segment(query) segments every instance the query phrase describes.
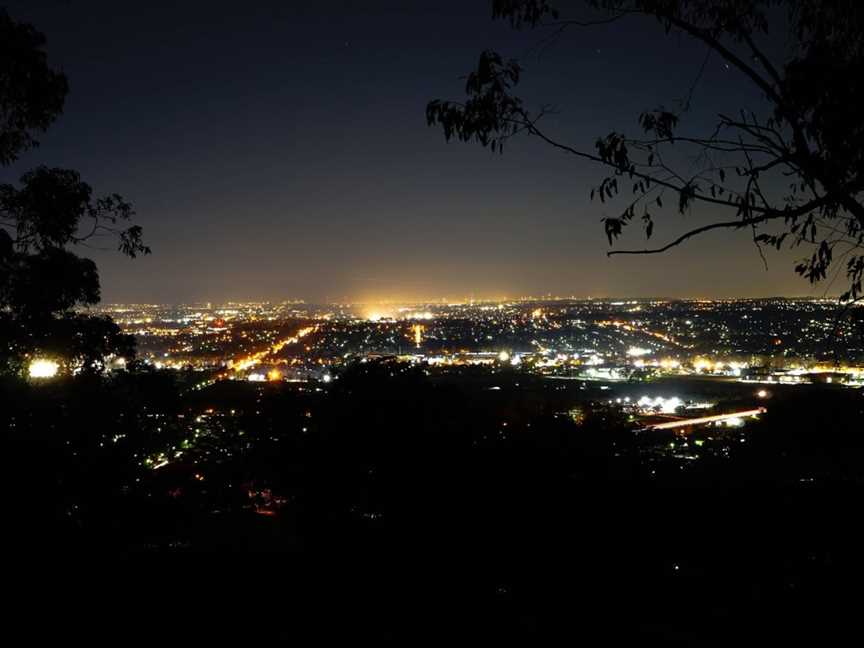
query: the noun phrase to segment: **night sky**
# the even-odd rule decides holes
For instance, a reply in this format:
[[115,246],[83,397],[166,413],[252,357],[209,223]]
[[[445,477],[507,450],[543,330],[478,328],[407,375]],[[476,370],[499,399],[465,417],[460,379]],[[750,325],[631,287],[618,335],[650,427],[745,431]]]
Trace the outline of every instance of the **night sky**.
[[[520,94],[533,106],[551,102],[560,112],[545,125],[556,136],[589,151],[596,136],[618,128],[634,134],[639,112],[683,97],[702,63],[704,50],[687,40],[666,37],[656,23],[636,21],[576,32],[538,55],[539,32],[514,33],[505,23],[491,21],[488,1],[334,2],[41,2],[8,2],[12,18],[32,22],[47,36],[49,61],[66,72],[72,89],[63,115],[42,139],[43,145],[3,172],[4,183],[36,164],[77,168],[98,193],[118,192],[134,203],[153,255],[132,261],[108,252],[87,252],[101,267],[104,302],[162,302],[279,299],[334,300],[481,298],[528,295],[716,297],[721,296],[822,295],[792,272],[792,254],[770,254],[767,273],[746,232],[712,235],[662,256],[607,258],[601,216],[617,216],[622,207],[588,202],[590,187],[602,178],[602,170],[526,139],[513,141],[502,157],[475,146],[445,142],[441,132],[425,125],[425,105],[431,98],[461,99],[465,75],[486,47],[520,59],[527,70]],[[750,89],[714,58],[697,90],[691,124],[697,130],[713,113],[759,102]],[[705,210],[683,217],[669,210],[655,228],[655,242],[663,242],[713,216]],[[636,227],[624,243],[644,246]]]

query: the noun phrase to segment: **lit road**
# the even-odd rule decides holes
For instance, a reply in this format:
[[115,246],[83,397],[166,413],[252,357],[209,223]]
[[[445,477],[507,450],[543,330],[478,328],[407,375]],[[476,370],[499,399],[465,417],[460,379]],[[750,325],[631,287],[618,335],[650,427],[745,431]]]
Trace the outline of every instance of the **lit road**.
[[704,417],[684,419],[650,425],[644,428],[650,430],[664,430],[680,428],[711,423],[757,416],[763,414],[767,411],[765,407],[758,407],[760,408]]
[[232,375],[252,368],[262,363],[270,356],[279,352],[286,346],[290,344],[295,344],[305,337],[319,328],[316,324],[302,329],[292,336],[284,338],[261,350],[252,354],[240,357],[229,361],[228,368],[209,380],[199,383],[192,388],[195,389],[202,389],[215,383],[216,381],[226,379]]
[[276,353],[289,344],[295,344],[311,333],[317,330],[317,326],[311,326],[299,330],[295,335],[283,339],[260,351],[250,355],[235,359],[229,362],[229,371],[219,376],[226,377],[231,370],[235,373],[249,369],[261,363],[269,356]]

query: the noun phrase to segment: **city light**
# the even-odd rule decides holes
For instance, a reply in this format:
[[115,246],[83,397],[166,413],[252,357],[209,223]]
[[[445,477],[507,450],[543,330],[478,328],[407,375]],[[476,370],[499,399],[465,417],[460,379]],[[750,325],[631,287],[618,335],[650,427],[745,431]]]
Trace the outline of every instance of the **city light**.
[[674,396],[668,399],[659,396],[653,399],[648,396],[642,396],[637,402],[638,406],[646,410],[654,410],[666,414],[671,414],[675,413],[677,409],[683,405],[683,401],[678,397]]
[[693,362],[694,369],[698,372],[711,371],[713,364],[710,360],[699,358]]
[[55,377],[59,370],[59,364],[54,361],[46,359],[34,359],[29,366],[28,372],[30,378],[43,379]]
[[[799,334],[805,356],[767,361],[759,355],[758,339],[736,341],[733,354],[730,340],[739,323],[777,306],[770,300],[754,303],[693,301],[677,305],[674,312],[666,301],[519,300],[476,302],[469,300],[426,303],[329,304],[320,308],[293,303],[232,303],[220,306],[193,305],[174,307],[152,305],[113,307],[124,314],[123,330],[146,339],[145,362],[157,368],[179,370],[190,366],[205,373],[196,389],[227,379],[268,380],[267,371],[278,366],[282,380],[297,381],[321,380],[324,369],[338,369],[340,365],[387,357],[437,368],[512,365],[520,370],[550,378],[604,382],[664,380],[676,376],[770,384],[832,383],[853,386],[864,384],[864,367],[853,365],[834,366],[814,357],[812,345],[823,339],[823,318],[815,316],[831,306],[813,300],[780,304],[799,319],[778,332],[790,339],[792,329],[810,332]],[[700,313],[700,319],[681,316],[686,312]],[[712,313],[713,319],[704,319],[703,313]]]
[[66,1],[0,4],[0,414],[5,440],[6,520],[15,622],[59,639],[196,637],[247,643],[411,643],[414,638],[486,637],[489,644],[725,645],[764,636],[774,644],[854,645],[864,572],[864,534],[855,523],[864,470],[864,0],[521,0],[425,3],[186,3],[167,13],[158,3],[105,3],[83,12]]

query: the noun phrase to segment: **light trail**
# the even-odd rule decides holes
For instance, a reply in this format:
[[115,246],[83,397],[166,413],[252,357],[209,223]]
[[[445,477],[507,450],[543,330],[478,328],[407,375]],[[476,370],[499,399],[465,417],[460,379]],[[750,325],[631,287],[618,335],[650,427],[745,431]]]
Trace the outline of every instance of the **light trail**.
[[705,424],[738,418],[753,417],[766,413],[767,409],[763,407],[759,408],[731,413],[694,418],[684,419],[645,426],[649,430],[664,430]]

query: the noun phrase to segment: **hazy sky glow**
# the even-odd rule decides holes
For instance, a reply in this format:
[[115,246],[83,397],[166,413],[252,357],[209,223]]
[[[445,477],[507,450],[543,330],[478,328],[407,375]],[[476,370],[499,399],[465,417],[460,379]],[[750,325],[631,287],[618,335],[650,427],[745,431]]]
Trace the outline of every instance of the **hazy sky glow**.
[[[702,61],[704,52],[688,41],[665,37],[654,23],[638,22],[581,32],[538,55],[529,53],[541,34],[512,32],[507,25],[490,21],[489,2],[295,2],[193,3],[57,2],[30,0],[7,5],[14,18],[31,21],[47,35],[49,60],[66,71],[72,88],[63,117],[43,139],[43,146],[3,173],[7,182],[35,164],[77,168],[98,193],[117,192],[133,202],[153,255],[132,261],[104,252],[91,253],[101,268],[104,301],[177,301],[244,299],[368,300],[451,299],[536,295],[709,297],[713,296],[822,295],[792,273],[792,254],[770,255],[767,272],[745,232],[709,236],[664,256],[609,259],[600,219],[623,208],[588,202],[589,187],[600,180],[602,171],[528,140],[514,140],[502,157],[473,146],[445,142],[440,131],[425,126],[425,103],[432,98],[460,98],[464,75],[486,47],[521,59],[527,71],[522,94],[530,104],[554,103],[559,112],[546,126],[562,139],[589,150],[596,136],[614,129],[633,131],[639,112],[684,96]],[[696,94],[694,121],[752,100],[748,88],[719,64],[710,62]],[[656,224],[655,239],[665,241],[712,214],[697,212],[685,218],[670,211]],[[643,245],[636,230],[629,243]]]

